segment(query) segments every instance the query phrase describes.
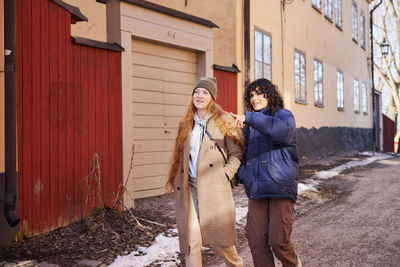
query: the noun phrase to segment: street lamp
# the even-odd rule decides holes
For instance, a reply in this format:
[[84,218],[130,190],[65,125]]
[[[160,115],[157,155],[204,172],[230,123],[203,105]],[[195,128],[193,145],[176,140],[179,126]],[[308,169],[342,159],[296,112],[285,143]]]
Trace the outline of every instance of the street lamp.
[[381,49],[382,53],[383,56],[387,56],[389,53],[389,45],[386,41],[386,38],[383,38],[383,40],[381,44],[379,45]]

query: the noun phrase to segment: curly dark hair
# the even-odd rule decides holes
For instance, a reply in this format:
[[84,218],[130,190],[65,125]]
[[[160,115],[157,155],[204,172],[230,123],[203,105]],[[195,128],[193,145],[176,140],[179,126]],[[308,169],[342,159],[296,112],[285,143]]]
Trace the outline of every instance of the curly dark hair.
[[247,110],[252,111],[254,110],[250,102],[250,92],[254,92],[258,94],[263,94],[268,100],[268,106],[271,115],[274,115],[277,110],[284,108],[283,100],[278,90],[277,86],[267,79],[261,78],[254,81],[247,86],[244,93],[244,100]]

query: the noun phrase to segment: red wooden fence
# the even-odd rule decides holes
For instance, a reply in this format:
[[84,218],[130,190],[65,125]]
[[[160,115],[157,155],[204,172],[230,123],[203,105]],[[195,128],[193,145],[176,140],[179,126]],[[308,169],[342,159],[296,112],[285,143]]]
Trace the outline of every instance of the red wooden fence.
[[230,112],[237,113],[237,73],[230,71],[226,71],[214,68],[214,76],[217,80],[217,85],[218,89],[217,96],[217,103],[226,111]]
[[[17,99],[18,141],[19,207],[22,234],[29,236],[41,233],[69,223],[81,217],[88,183],[88,175],[91,169],[93,154],[98,153],[101,172],[102,193],[104,198],[109,194],[109,189],[116,193],[122,180],[121,121],[121,85],[120,52],[112,51],[75,44],[71,40],[70,32],[71,22],[71,13],[49,0],[17,0]],[[111,194],[107,202],[109,206],[113,203],[115,197]],[[92,205],[90,197],[88,207]]]

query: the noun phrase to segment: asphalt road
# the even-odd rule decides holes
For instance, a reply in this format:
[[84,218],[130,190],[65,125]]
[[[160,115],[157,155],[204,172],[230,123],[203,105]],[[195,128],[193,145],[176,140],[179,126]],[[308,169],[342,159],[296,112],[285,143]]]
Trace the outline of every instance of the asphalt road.
[[[328,183],[340,190],[340,196],[310,210],[295,220],[292,237],[296,250],[302,261],[304,266],[360,266],[364,267],[373,266],[400,266],[400,157],[377,161],[367,166],[357,168],[331,179]],[[249,250],[247,246],[240,250],[240,254],[246,266],[253,266]]]

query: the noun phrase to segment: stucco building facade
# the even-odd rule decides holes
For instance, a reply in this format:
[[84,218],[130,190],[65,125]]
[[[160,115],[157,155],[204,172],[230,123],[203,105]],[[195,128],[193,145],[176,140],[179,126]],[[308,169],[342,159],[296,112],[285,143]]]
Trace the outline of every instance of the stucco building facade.
[[[126,48],[122,55],[123,137],[123,178],[130,193],[124,197],[128,207],[133,206],[133,199],[166,193],[165,184],[174,140],[179,119],[184,114],[186,104],[190,97],[191,87],[199,76],[213,75],[217,66],[228,69],[234,66],[239,70],[234,77],[237,86],[231,90],[236,96],[238,114],[243,112],[242,96],[245,85],[256,78],[265,77],[271,79],[279,88],[287,108],[293,111],[297,122],[300,153],[303,159],[320,156],[339,150],[349,149],[372,150],[373,111],[368,58],[370,54],[368,0],[296,0],[292,1],[232,0],[209,0],[205,1],[181,0],[151,0],[147,1],[131,0],[86,1],[64,0],[70,4],[79,7],[91,24],[82,22],[72,25],[71,34],[101,41],[117,42]],[[219,98],[227,97],[219,94]]]

